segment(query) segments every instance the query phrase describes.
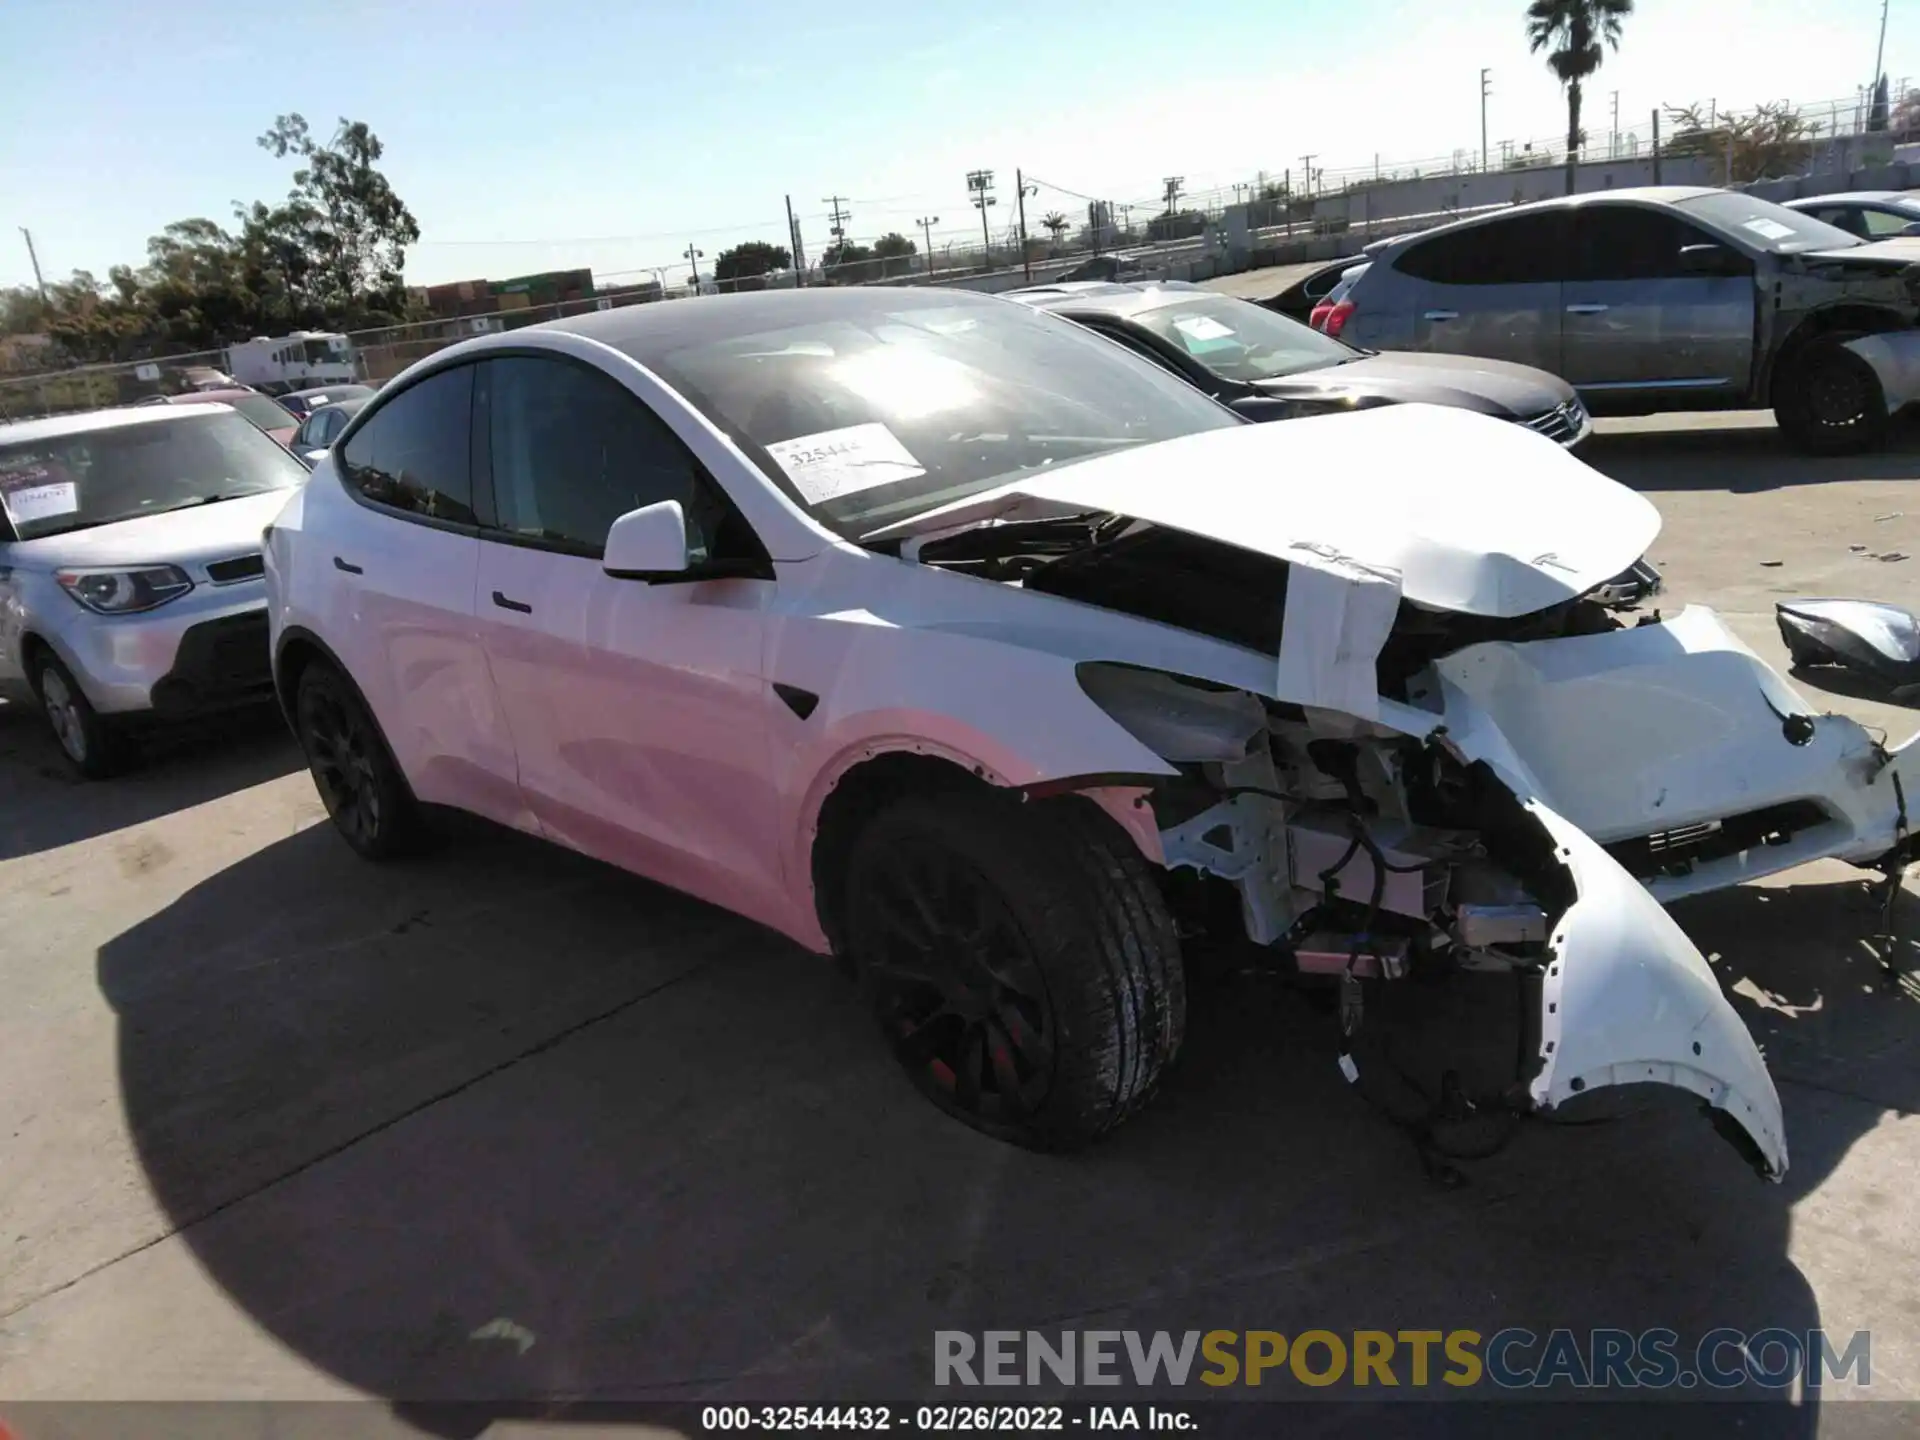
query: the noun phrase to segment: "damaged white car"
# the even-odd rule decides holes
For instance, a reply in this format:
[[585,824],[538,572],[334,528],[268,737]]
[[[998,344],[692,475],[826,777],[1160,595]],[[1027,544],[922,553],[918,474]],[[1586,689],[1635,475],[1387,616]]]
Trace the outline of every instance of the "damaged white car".
[[1116,347],[1007,301],[941,292],[852,289],[744,295],[626,309],[466,342],[421,362],[368,403],[266,536],[275,679],[333,820],[358,851],[377,858],[411,840],[423,805],[458,805],[689,891],[850,961],[907,1073],[949,1113],[1017,1143],[1066,1148],[1103,1134],[1147,1099],[1183,1040],[1183,938],[1227,917],[1279,965],[1329,977],[1340,991],[1344,1066],[1374,994],[1466,976],[1512,986],[1527,1023],[1511,1097],[1541,1111],[1603,1087],[1651,1081],[1696,1093],[1765,1176],[1787,1167],[1779,1101],[1755,1044],[1661,901],[1827,855],[1887,867],[1905,858],[1904,755],[1806,704],[1703,609],[1627,627],[1592,594],[1643,555],[1659,526],[1653,506],[1525,429],[1464,412],[1413,406],[1254,426]]

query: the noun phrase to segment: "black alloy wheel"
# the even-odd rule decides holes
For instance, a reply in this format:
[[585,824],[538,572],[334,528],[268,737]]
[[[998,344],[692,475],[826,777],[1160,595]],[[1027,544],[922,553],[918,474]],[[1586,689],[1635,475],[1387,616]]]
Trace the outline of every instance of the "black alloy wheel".
[[351,688],[332,668],[316,663],[301,676],[296,706],[299,734],[317,789],[330,818],[351,847],[364,857],[378,859],[400,852],[417,837],[417,816],[413,800],[391,759],[375,723]]
[[991,1136],[1035,1149],[1067,1151],[1099,1139],[1147,1103],[1179,1048],[1185,1025],[1185,976],[1175,928],[1153,872],[1118,825],[1089,800],[1077,798],[1025,803],[1007,793],[966,788],[900,798],[865,822],[847,858],[841,895],[842,944],[893,1053],[916,1087],[944,1111]]
[[1018,1126],[1040,1110],[1052,1083],[1057,1037],[1051,1002],[1027,938],[984,875],[925,843],[906,841],[890,848],[865,871],[862,895],[866,913],[860,918],[867,990],[883,1030],[910,1078],[941,1106],[989,1131]]
[[1844,347],[1850,335],[1831,335],[1810,342],[1788,366],[1775,407],[1776,419],[1792,444],[1810,453],[1837,455],[1878,449],[1886,442],[1890,419],[1879,377],[1868,362]]

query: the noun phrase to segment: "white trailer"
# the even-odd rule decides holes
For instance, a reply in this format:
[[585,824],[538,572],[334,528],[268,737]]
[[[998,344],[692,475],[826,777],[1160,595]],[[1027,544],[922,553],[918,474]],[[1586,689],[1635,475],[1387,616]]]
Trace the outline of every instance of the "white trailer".
[[281,393],[320,385],[350,383],[359,379],[358,357],[348,336],[336,333],[299,331],[280,337],[258,337],[227,348],[227,370],[237,382],[271,393]]

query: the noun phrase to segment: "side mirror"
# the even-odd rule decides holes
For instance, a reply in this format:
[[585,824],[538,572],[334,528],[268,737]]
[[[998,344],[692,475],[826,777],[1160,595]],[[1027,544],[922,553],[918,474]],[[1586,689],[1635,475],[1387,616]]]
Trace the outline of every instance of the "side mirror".
[[666,499],[619,516],[608,533],[603,556],[603,570],[615,578],[646,580],[682,576],[690,567],[685,518],[680,502]]
[[1729,248],[1713,243],[1697,243],[1681,247],[1679,254],[1680,269],[1687,274],[1715,276],[1735,276],[1747,273],[1746,259]]
[[1902,228],[1898,233],[1900,237],[1907,237],[1920,236],[1920,221],[1915,221]]

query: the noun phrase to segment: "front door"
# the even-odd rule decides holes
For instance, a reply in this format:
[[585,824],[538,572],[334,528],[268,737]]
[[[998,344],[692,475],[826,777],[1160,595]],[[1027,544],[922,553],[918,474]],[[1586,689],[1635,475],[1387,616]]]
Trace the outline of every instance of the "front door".
[[1575,210],[1573,274],[1563,288],[1562,376],[1597,404],[1615,396],[1670,405],[1727,403],[1746,394],[1752,360],[1756,294],[1753,272],[1727,275],[1688,274],[1681,268],[1680,251],[1688,245],[1723,243],[1668,210],[1625,203],[1586,204]]
[[521,786],[542,830],[564,844],[744,913],[770,919],[784,902],[762,664],[771,579],[717,579],[653,584],[608,576],[599,563],[608,529],[621,514],[664,499],[682,503],[696,560],[754,550],[757,543],[715,485],[657,415],[614,377],[576,359],[528,354],[488,361],[480,388],[496,522],[482,532],[476,606],[497,693],[514,735]]

